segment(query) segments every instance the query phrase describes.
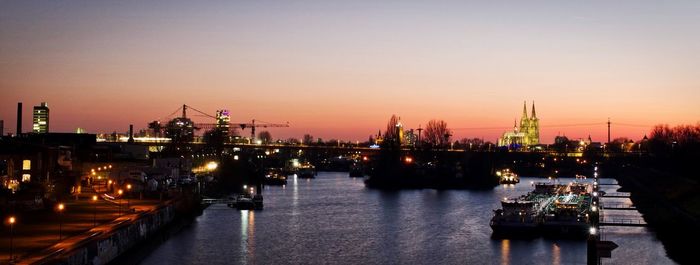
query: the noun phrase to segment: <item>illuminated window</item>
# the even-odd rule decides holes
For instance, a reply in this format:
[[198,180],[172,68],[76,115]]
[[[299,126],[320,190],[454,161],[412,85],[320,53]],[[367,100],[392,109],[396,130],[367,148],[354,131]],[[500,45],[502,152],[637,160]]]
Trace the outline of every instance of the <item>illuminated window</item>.
[[22,177],[22,182],[29,182],[31,178],[31,175],[29,174],[23,174]]
[[23,160],[22,167],[23,170],[31,170],[31,160]]

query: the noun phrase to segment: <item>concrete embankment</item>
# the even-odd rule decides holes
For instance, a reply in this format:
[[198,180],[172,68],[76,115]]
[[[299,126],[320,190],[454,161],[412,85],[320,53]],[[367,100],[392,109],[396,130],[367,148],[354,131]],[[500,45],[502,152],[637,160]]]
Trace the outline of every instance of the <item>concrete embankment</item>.
[[193,198],[181,198],[168,201],[148,211],[127,214],[118,218],[113,221],[94,228],[84,233],[67,239],[26,259],[19,261],[19,264],[69,264],[73,265],[92,264],[108,264],[134,247],[156,235],[170,224],[182,217],[190,215],[199,209]]

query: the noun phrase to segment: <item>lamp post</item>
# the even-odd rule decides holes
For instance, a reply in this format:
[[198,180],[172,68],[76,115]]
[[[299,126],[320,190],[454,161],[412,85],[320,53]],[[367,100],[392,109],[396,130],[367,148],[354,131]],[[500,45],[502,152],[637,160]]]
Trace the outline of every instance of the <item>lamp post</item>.
[[59,215],[59,242],[62,238],[62,214],[65,208],[65,206],[63,203],[59,203],[57,207],[57,208]]
[[122,197],[121,197],[123,193],[123,190],[121,189],[118,190],[119,200],[119,216],[123,215],[122,214],[121,207],[122,209]]
[[93,221],[93,227],[96,227],[96,219],[97,203],[98,197],[97,195],[93,195],[92,198],[92,200],[94,204]]
[[[130,211],[130,198],[127,193],[127,211]],[[132,187],[132,185],[131,184],[127,184],[127,191],[130,192]]]
[[14,259],[13,256],[13,227],[16,220],[14,216],[10,216],[8,219],[8,222],[10,226],[10,257],[9,259],[11,264]]

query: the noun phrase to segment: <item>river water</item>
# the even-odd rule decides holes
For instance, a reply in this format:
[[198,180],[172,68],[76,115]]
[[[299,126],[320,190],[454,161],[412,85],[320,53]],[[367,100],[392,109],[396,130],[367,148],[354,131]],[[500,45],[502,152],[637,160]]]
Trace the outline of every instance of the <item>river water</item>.
[[[312,180],[291,178],[285,187],[266,187],[264,191],[265,209],[260,211],[239,211],[223,205],[212,205],[187,228],[170,238],[143,260],[142,264],[586,264],[586,243],[582,240],[536,239],[492,239],[489,224],[493,209],[500,208],[500,198],[525,194],[533,189],[531,183],[541,178],[522,178],[518,185],[502,185],[488,191],[454,190],[444,191],[430,190],[379,191],[365,188],[362,179],[349,178],[347,172],[322,172]],[[604,264],[674,264],[666,256],[662,244],[644,227],[611,227],[603,229],[603,237],[621,246],[613,252],[612,259],[603,259]],[[640,215],[635,211],[616,212],[605,212],[607,218],[616,214],[627,215]],[[613,191],[615,186],[605,186]],[[563,178],[561,182],[571,181]]]

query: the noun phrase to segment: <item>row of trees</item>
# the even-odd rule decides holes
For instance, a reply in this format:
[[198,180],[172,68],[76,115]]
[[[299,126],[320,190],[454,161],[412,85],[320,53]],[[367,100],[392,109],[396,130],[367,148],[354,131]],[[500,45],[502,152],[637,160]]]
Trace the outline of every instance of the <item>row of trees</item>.
[[675,154],[700,154],[700,123],[693,125],[680,125],[672,128],[667,125],[657,125],[652,130],[649,137],[649,151],[654,154],[660,155]]
[[[435,147],[439,148],[448,146],[451,142],[452,132],[448,127],[447,123],[442,120],[432,119],[427,124],[425,128],[418,132],[418,135],[412,135],[418,138],[414,140],[416,145],[427,147]],[[406,133],[400,123],[399,119],[396,115],[392,115],[387,124],[386,130],[383,136],[383,144],[386,146],[399,146],[406,143],[404,138]]]

